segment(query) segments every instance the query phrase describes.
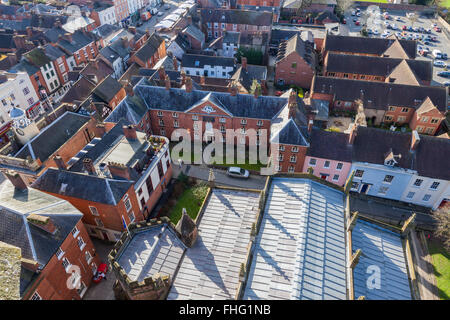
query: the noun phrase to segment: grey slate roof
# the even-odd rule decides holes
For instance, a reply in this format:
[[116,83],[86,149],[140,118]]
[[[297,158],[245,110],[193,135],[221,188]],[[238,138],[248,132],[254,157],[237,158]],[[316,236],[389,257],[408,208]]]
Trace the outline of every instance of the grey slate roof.
[[[401,239],[399,235],[362,220],[358,220],[352,232],[352,242],[353,250],[361,249],[362,255],[353,271],[354,281],[354,291],[355,297],[364,296],[369,300],[411,300],[411,294],[404,252]],[[379,268],[381,278],[380,283],[380,287],[368,288],[367,284],[374,273],[367,271],[371,268]]]
[[242,65],[238,64],[236,72],[232,75],[231,79],[237,80],[248,90],[250,90],[253,80],[257,80],[259,83],[262,80],[266,80],[267,76],[267,66],[251,65],[247,65],[246,69],[242,69]]
[[240,33],[240,32],[227,31],[223,36],[223,43],[230,43],[237,44],[239,43]]
[[181,66],[187,68],[202,68],[206,65],[212,66],[235,67],[235,59],[228,57],[214,56],[195,54],[183,54]]
[[313,157],[342,161],[348,162],[352,162],[352,145],[348,144],[348,134],[337,132],[330,132],[315,128],[312,128],[310,140],[310,148],[308,148],[307,155]]
[[[22,248],[22,257],[37,261],[41,266],[45,266],[75,226],[82,219],[82,214],[68,202],[34,189],[30,188],[24,191],[17,191],[9,181],[5,181],[0,187],[0,208],[2,208],[0,216],[0,241]],[[26,217],[32,213],[50,217],[57,230],[53,235],[27,222]],[[21,282],[21,294],[27,286],[28,281]]]
[[[381,38],[355,37],[351,36],[346,36],[332,35],[328,33],[326,36],[324,43],[324,50],[327,51],[348,52],[368,54],[375,54],[381,56],[396,40],[388,38],[385,39]],[[401,46],[410,59],[414,59],[416,56],[416,41],[412,40],[398,40]]]
[[192,25],[188,25],[183,31],[183,32],[188,34],[200,42],[202,42],[202,44],[205,40],[205,34],[199,29],[196,26]]
[[72,54],[94,41],[94,39],[87,35],[91,35],[94,36],[94,34],[92,33],[88,33],[85,35],[82,31],[76,30],[72,35],[72,43],[67,40],[63,38],[58,40],[56,43],[70,54]]
[[344,206],[343,193],[311,180],[291,178],[273,178],[270,187],[263,217],[257,238],[247,282],[242,299],[249,300],[277,299],[284,300],[345,300],[347,288],[346,279],[346,248],[344,222]]
[[291,38],[285,42],[282,42],[279,46],[276,63],[277,63],[292,54],[297,53],[311,68],[315,68],[316,62],[314,47],[314,44],[309,42],[303,41],[298,33]]
[[313,81],[311,90],[312,92],[330,94],[335,95],[335,100],[348,101],[354,101],[361,98],[361,94],[363,93],[364,108],[373,108],[386,111],[388,106],[395,106],[408,107],[418,109],[425,98],[429,97],[438,109],[444,113],[447,109],[447,89],[443,87],[407,85],[402,84],[356,80],[318,76],[315,76]]
[[70,112],[65,112],[62,116],[45,128],[42,131],[19,150],[15,157],[24,159],[28,156],[31,156],[33,160],[38,158],[43,162],[67,141],[85,124],[90,120],[90,117]]
[[235,24],[242,24],[262,26],[272,26],[272,12],[244,10],[234,9],[221,9],[205,8],[200,11],[202,23],[212,22]]
[[357,134],[353,144],[352,161],[367,162],[377,164],[384,164],[384,158],[386,153],[392,148],[394,155],[401,154],[401,158],[397,160],[400,167],[419,171],[419,175],[439,179],[450,180],[450,172],[448,164],[448,160],[450,157],[450,140],[426,135],[420,135],[420,141],[415,151],[411,153],[410,148],[412,136],[411,133],[392,132],[392,131],[374,128],[358,127]]
[[105,38],[117,31],[121,28],[115,25],[108,24],[104,24],[100,26],[93,30],[93,32],[98,34],[100,37]]
[[145,62],[151,58],[157,51],[159,47],[164,41],[164,39],[157,34],[153,33],[146,42],[134,55],[142,61]]
[[92,92],[108,104],[122,88],[122,85],[115,79],[110,75],[109,75],[100,83],[97,86]]
[[306,132],[300,128],[291,117],[283,126],[273,137],[271,140],[272,144],[273,142],[281,144],[297,145],[304,146],[309,146],[308,136]]
[[211,299],[215,300],[234,299],[239,282],[240,263],[245,263],[247,249],[250,239],[250,231],[252,224],[255,220],[258,209],[259,193],[219,189],[213,189],[210,197],[205,204],[205,210],[198,226],[198,236],[194,245],[190,248],[186,252],[167,298],[169,300],[188,300]]
[[10,69],[9,72],[16,73],[21,71],[24,72],[26,72],[30,77],[39,71],[39,68],[24,60],[22,60]]
[[132,281],[142,281],[146,278],[154,276],[156,273],[160,273],[162,276],[169,275],[172,280],[180,261],[186,247],[184,245],[174,232],[166,223],[162,225],[156,225],[135,234],[126,247],[120,254],[117,261]]
[[106,178],[75,172],[60,170],[53,168],[48,168],[32,185],[33,188],[43,191],[75,198],[111,205],[116,205],[133,184],[134,183],[126,180],[118,180]]
[[[398,58],[367,56],[328,53],[328,59],[326,71],[331,72],[339,72],[361,74],[381,76],[387,77],[403,60]],[[414,73],[416,75],[423,81],[432,81],[432,73],[433,67],[430,61],[406,59],[408,65]]]
[[145,80],[135,87],[135,91],[144,101],[148,109],[155,109],[177,111],[183,112],[187,110],[206,96],[210,94],[218,100],[226,109],[230,113],[237,117],[244,117],[262,119],[272,119],[278,114],[287,103],[287,99],[285,98],[270,96],[260,96],[256,98],[252,95],[237,94],[236,96],[232,96],[228,93],[216,92],[209,92],[194,90],[189,93],[182,89],[172,88],[168,91],[163,87],[147,86]]
[[135,125],[139,123],[148,110],[145,105],[144,101],[136,95],[132,96],[128,96],[120,102],[108,116],[105,120],[105,122],[112,122],[117,123],[121,119],[126,119],[130,123]]

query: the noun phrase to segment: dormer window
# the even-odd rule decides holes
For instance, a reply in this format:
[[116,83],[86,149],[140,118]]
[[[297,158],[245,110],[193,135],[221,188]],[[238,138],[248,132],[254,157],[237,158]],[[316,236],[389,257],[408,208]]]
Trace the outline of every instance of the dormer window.
[[172,116],[175,118],[178,118],[178,113],[177,112],[173,112]]
[[241,124],[243,125],[247,124],[247,120],[245,119],[241,119]]
[[163,116],[163,112],[161,111],[157,111],[157,116]]

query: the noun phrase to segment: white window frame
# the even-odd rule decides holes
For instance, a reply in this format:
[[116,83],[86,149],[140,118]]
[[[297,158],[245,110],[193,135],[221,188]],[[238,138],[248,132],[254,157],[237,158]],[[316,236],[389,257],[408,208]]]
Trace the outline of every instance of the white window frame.
[[30,300],[35,300],[35,301],[39,300],[43,300],[41,296],[39,295],[37,291],[35,291],[31,297]]
[[[313,158],[310,158],[309,163],[309,165],[315,167],[317,163],[317,159]],[[312,163],[313,160],[314,163]]]
[[[86,243],[85,243],[83,238],[80,235],[77,239],[77,243],[80,249],[80,251],[82,251],[86,245]],[[80,246],[80,242],[82,243]]]
[[90,211],[93,216],[100,216],[96,207],[92,206],[89,206]]
[[61,248],[60,246],[57,250],[56,254],[55,254],[58,260],[62,260],[61,259],[64,255],[65,253]]
[[80,231],[79,230],[76,226],[72,229],[72,230],[71,232],[74,238],[76,238],[78,235]]

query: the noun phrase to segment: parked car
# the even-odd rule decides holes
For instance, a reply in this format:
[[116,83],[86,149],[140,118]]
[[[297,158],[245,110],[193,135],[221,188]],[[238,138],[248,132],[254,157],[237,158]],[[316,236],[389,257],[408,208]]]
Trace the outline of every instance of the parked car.
[[446,63],[440,60],[435,60],[433,64],[434,66],[439,67],[445,68],[447,66]]
[[449,87],[450,87],[450,81],[447,81],[443,83],[444,86]]
[[163,11],[162,13],[161,11],[157,13],[157,16],[163,16]]
[[355,25],[358,26],[360,26],[360,22],[358,19],[356,22],[355,20]]
[[441,28],[437,27],[436,27],[433,29],[437,32],[441,32]]
[[438,72],[437,75],[441,77],[448,78],[450,78],[450,71],[440,71],[442,72]]
[[342,22],[342,24],[346,24],[347,23],[346,19],[343,19]]
[[374,35],[379,35],[379,33],[377,29],[374,29],[373,32]]
[[101,263],[98,267],[94,276],[93,277],[92,281],[95,283],[99,283],[102,279],[106,279],[106,273],[108,272],[108,268],[107,264],[103,263]]
[[249,176],[249,171],[242,168],[236,167],[229,167],[226,174],[232,177],[244,178],[248,178]]
[[402,21],[400,17],[398,16],[394,19],[397,21]]
[[407,26],[405,25],[403,25],[402,30],[407,30]]
[[171,8],[170,4],[165,4],[164,7],[165,10],[169,10]]
[[432,56],[436,59],[441,59],[442,55],[441,57],[441,51],[436,49],[432,51]]

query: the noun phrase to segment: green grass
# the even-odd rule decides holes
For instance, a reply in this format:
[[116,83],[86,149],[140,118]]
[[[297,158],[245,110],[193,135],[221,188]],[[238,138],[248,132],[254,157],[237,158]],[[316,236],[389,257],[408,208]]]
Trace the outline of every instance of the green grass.
[[181,217],[182,213],[182,209],[185,208],[189,216],[194,220],[197,216],[202,203],[206,196],[208,188],[208,186],[204,185],[197,185],[192,187],[188,187],[183,193],[178,200],[176,204],[169,213],[169,218],[175,225]]
[[218,164],[214,163],[214,165],[226,167],[234,166],[235,167],[239,167],[248,170],[259,171],[262,167],[266,167],[266,165],[261,164],[259,161],[255,164],[249,164],[247,159],[245,164],[239,164],[235,163],[237,162],[235,159],[234,163],[230,163]]
[[368,2],[383,3],[388,3],[388,1],[386,0],[357,0],[355,1]]
[[440,245],[435,242],[428,241],[428,246],[430,254],[432,257],[435,274],[437,280],[437,284],[440,298],[443,300],[450,300],[450,254]]
[[439,4],[441,4],[439,5],[446,8],[450,8],[450,0],[441,0]]

